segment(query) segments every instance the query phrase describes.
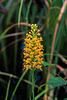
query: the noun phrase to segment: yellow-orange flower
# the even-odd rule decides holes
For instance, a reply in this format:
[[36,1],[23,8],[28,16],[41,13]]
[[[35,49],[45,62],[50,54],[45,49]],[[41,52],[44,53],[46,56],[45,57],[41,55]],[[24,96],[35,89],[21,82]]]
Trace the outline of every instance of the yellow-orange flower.
[[41,31],[39,29],[37,32],[37,25],[36,24],[32,24],[30,32],[26,34],[26,38],[24,44],[25,42],[24,54],[23,52],[24,56],[24,60],[23,58],[24,64],[24,69],[30,69],[35,68],[33,69],[38,69],[42,70],[43,56],[43,45],[41,45],[42,37],[41,38],[40,33],[37,33]]

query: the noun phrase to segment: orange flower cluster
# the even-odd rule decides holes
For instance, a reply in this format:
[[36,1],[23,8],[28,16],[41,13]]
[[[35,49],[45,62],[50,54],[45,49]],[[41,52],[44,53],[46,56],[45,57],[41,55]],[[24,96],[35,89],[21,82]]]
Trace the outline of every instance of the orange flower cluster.
[[24,69],[30,69],[34,68],[35,69],[33,70],[38,69],[42,70],[43,56],[43,45],[41,45],[42,37],[40,37],[40,32],[39,34],[40,30],[37,31],[37,25],[36,24],[32,24],[31,29],[31,31],[25,35],[27,36],[24,43],[25,43],[24,54],[23,52],[24,56],[24,60],[23,58],[24,64]]

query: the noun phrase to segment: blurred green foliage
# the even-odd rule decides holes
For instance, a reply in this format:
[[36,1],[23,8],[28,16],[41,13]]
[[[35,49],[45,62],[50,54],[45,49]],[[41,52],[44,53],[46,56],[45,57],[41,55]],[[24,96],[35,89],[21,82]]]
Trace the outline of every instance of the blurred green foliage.
[[[32,23],[36,23],[41,32],[40,31],[42,38],[43,36],[43,41],[42,43],[44,47],[44,55],[45,53],[48,54],[44,56],[45,62],[46,60],[47,67],[43,66],[42,77],[43,83],[46,82],[47,76],[48,67],[50,59],[50,55],[52,47],[54,33],[56,25],[58,22],[58,17],[60,13],[60,12],[65,0],[44,0],[47,1],[43,4],[44,6],[45,7],[40,6],[42,5],[35,2],[32,2],[32,0],[28,1],[30,0],[4,0],[5,1],[0,4],[0,71],[12,74],[17,74],[15,75],[20,77],[20,75],[24,72],[22,71],[23,67],[22,62],[23,56],[21,48],[22,43],[25,37],[25,33],[29,31],[30,29],[31,28],[27,26],[27,23],[32,24]],[[61,56],[65,59],[67,59],[67,24],[67,11],[65,6],[65,9],[63,13],[59,23],[58,30],[54,46],[54,54],[57,54],[53,56],[53,60],[52,63],[55,64],[59,64],[59,58],[58,54],[64,55],[66,56]],[[7,84],[4,83],[6,82],[3,82],[6,81],[7,83],[9,79],[9,77],[3,78],[4,77],[0,74],[0,84],[2,87],[2,91],[5,90],[5,93],[3,93],[4,96],[2,97],[0,94],[1,100],[3,100],[4,97],[5,98],[6,93],[6,89],[5,89]],[[50,76],[51,80],[55,75],[56,77],[56,70],[57,70],[56,66],[54,67],[52,66],[51,68],[53,67],[51,70]],[[28,84],[27,87],[27,98],[30,98],[31,94],[31,85]],[[27,78],[26,76],[27,80],[31,81],[31,71],[28,71],[27,74],[28,77]],[[18,21],[18,19],[20,23],[26,23],[26,25],[24,25],[18,26]],[[22,1],[23,1],[21,8],[21,13],[19,13],[20,7]],[[35,78],[36,80],[36,75],[38,74],[37,70],[35,73]],[[14,27],[10,27],[15,24],[17,23]],[[66,63],[63,61],[60,57],[61,61],[62,62]],[[4,81],[3,80],[2,82],[1,78],[4,79]],[[63,69],[66,69],[66,67],[64,66],[65,68]],[[60,73],[61,73],[60,69],[59,72]],[[9,87],[9,83],[8,83],[8,87]],[[8,90],[7,88],[7,92],[8,94]],[[2,0],[0,0],[1,3]],[[45,93],[44,91],[43,94]],[[21,33],[22,31],[22,35]],[[63,65],[62,66],[63,68]]]

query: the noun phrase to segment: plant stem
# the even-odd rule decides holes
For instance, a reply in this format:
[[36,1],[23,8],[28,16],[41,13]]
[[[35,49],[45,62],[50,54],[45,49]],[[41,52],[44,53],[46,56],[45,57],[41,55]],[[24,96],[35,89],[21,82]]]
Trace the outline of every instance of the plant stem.
[[34,100],[34,69],[32,69],[32,88],[33,100]]

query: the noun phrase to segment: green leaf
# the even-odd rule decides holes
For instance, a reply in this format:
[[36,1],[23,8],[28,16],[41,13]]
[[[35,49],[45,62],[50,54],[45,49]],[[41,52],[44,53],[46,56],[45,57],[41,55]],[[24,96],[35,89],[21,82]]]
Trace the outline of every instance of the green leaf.
[[46,85],[47,84],[41,84],[43,85],[39,86],[38,91],[39,92],[42,87]]
[[38,100],[38,98],[39,98],[46,93],[49,89],[50,88],[47,88],[44,90],[36,96],[34,100]]
[[57,78],[54,78],[47,82],[47,84],[50,84],[54,87],[60,87],[58,86],[66,85],[67,83],[66,81],[59,77],[55,77]]
[[43,61],[43,63],[41,63],[45,66],[54,66],[56,64],[51,64],[47,62]]
[[67,100],[67,98],[63,99],[66,100]]
[[63,61],[66,63],[67,63],[67,61]]

